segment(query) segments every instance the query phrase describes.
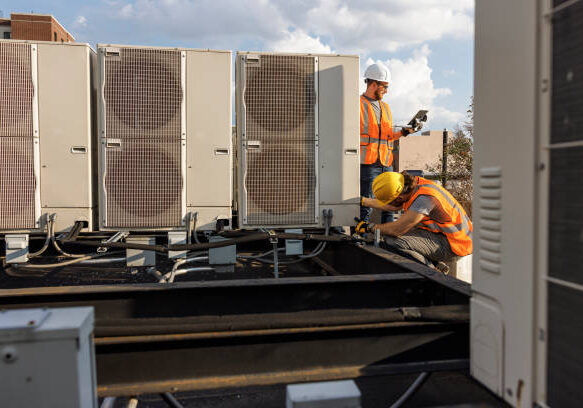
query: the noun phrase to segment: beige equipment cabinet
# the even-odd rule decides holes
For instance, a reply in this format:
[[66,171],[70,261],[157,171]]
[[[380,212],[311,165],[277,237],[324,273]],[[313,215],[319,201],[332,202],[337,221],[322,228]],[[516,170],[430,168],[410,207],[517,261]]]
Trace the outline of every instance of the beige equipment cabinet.
[[324,227],[323,209],[333,210],[332,226],[352,225],[359,210],[359,109],[358,100],[359,56],[238,52],[236,60],[236,91],[238,158],[237,168],[239,227],[249,229],[265,227],[279,228],[292,227]]
[[230,228],[232,197],[232,168],[231,123],[232,119],[231,52],[222,51],[98,44],[99,75],[98,82],[100,216],[99,225],[101,230],[168,230],[184,228],[187,213],[198,213],[197,228],[204,230],[214,229],[218,220],[225,220]]
[[72,227],[75,221],[85,221],[88,230],[93,230],[92,155],[91,76],[95,54],[88,44],[6,40],[0,40],[0,233],[21,232],[33,232],[44,228],[44,214],[57,214],[55,231],[64,231]]
[[583,400],[583,357],[581,311],[583,307],[583,189],[581,180],[583,169],[583,1],[476,1],[475,105],[474,218],[473,296],[471,300],[471,374],[514,407],[577,407]]

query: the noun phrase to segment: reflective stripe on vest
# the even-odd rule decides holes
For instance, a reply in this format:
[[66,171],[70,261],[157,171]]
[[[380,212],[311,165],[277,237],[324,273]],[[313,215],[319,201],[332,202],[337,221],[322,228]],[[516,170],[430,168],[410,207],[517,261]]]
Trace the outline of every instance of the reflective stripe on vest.
[[473,249],[472,236],[473,226],[464,209],[446,189],[430,181],[420,177],[416,177],[417,185],[411,197],[403,206],[404,210],[408,210],[415,199],[420,195],[427,195],[435,198],[438,202],[442,211],[450,217],[451,222],[438,222],[426,216],[417,227],[437,233],[441,233],[446,236],[453,252],[459,256],[463,256],[471,254]]
[[379,136],[379,124],[371,103],[363,96],[361,96],[360,113],[360,134],[361,164],[373,164],[379,161],[384,166],[391,166],[393,159],[392,151],[393,149],[393,141],[394,137],[392,125],[392,116],[388,105],[380,100],[381,114],[381,131]]

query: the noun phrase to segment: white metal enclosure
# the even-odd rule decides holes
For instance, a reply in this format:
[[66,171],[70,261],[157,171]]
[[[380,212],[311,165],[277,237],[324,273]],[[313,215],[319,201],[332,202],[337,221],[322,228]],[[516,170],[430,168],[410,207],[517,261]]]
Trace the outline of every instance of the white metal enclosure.
[[219,51],[108,45],[98,45],[99,69],[100,203],[100,229],[124,230],[172,229],[184,226],[186,212],[198,212],[198,227],[204,229],[214,229],[218,219],[230,220],[232,179],[231,172],[231,52]]
[[238,52],[236,64],[238,167],[238,195],[239,227],[244,228],[277,227],[315,227],[324,225],[321,212],[324,208],[333,210],[333,225],[351,225],[358,213],[359,195],[359,128],[358,92],[359,58],[353,56]]
[[476,2],[475,120],[474,207],[476,250],[474,257],[473,296],[471,302],[471,374],[515,407],[579,407],[583,398],[583,389],[580,385],[583,374],[583,327],[579,313],[583,308],[583,246],[583,185],[580,180],[583,173],[583,2],[551,0],[509,2],[502,0]]
[[0,40],[0,232],[4,233],[18,231],[31,232],[43,227],[43,214],[57,214],[55,231],[67,230],[77,221],[85,221],[89,230],[93,229],[92,158],[91,96],[91,78],[94,53],[87,44]]

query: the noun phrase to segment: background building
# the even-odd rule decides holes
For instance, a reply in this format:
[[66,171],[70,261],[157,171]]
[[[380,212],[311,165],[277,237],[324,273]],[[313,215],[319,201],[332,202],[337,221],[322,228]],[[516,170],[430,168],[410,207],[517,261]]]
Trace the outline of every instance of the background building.
[[74,37],[51,15],[36,14],[16,13],[11,13],[10,19],[0,18],[0,39],[30,40],[41,41],[71,42],[75,42]]
[[[428,166],[432,166],[441,165],[441,158],[443,154],[443,130],[431,130],[419,134],[415,134],[399,139],[399,171],[408,170],[420,170],[427,172]],[[448,140],[453,136],[452,131],[448,131]]]

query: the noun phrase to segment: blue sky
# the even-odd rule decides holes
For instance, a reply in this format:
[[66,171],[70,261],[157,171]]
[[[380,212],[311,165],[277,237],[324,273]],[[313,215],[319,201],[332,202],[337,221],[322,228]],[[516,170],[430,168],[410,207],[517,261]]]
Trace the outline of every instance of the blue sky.
[[361,61],[361,74],[370,62],[382,63],[392,71],[392,82],[385,100],[390,104],[396,124],[405,123],[420,108],[430,109],[430,121],[427,127],[433,129],[452,128],[465,119],[473,88],[473,54],[474,0],[111,0],[74,1],[70,0],[7,0],[0,5],[5,18],[12,12],[31,12],[53,14],[80,42],[128,44],[257,51],[330,52],[345,54],[359,54]]

